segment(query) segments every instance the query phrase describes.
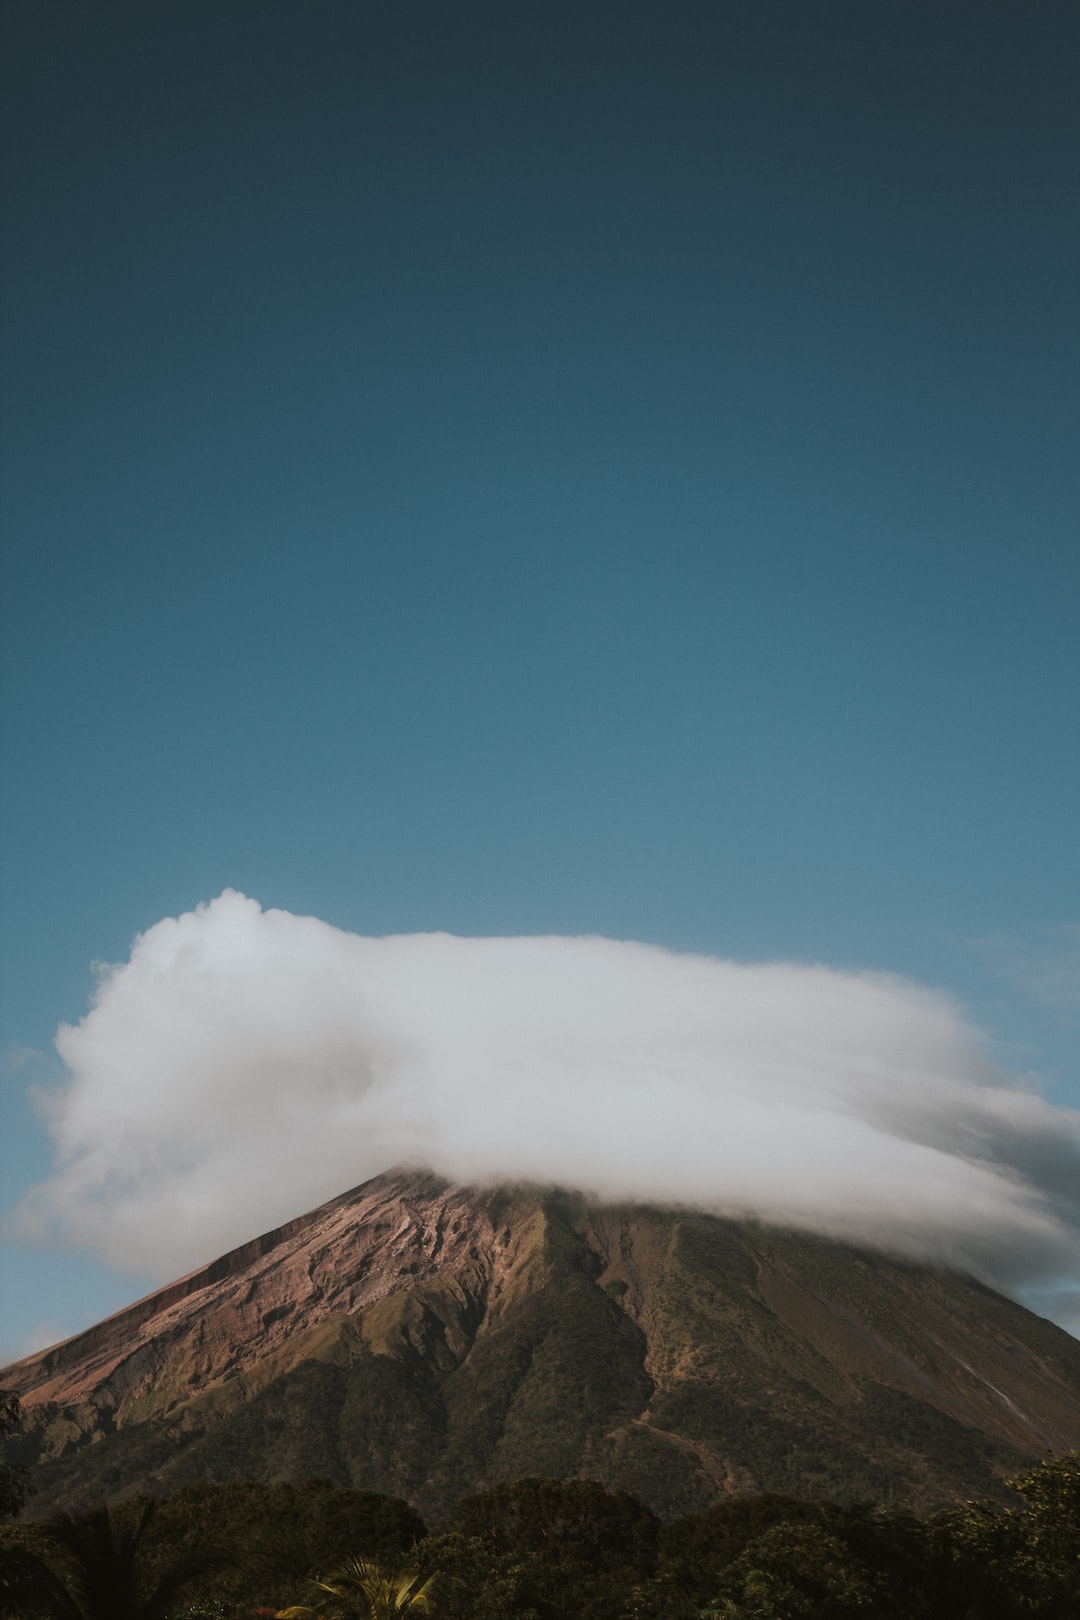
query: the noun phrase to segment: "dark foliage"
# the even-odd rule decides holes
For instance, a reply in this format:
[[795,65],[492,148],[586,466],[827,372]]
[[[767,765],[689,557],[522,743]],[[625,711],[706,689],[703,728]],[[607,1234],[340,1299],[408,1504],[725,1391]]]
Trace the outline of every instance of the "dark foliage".
[[170,1613],[192,1620],[247,1620],[305,1600],[309,1576],[362,1556],[387,1572],[435,1576],[439,1620],[801,1620],[1075,1620],[1080,1613],[1080,1458],[1074,1453],[1045,1461],[1011,1482],[1015,1508],[974,1501],[922,1520],[900,1505],[874,1509],[774,1495],[735,1496],[665,1526],[636,1498],[587,1480],[523,1479],[474,1494],[462,1502],[450,1527],[429,1537],[415,1512],[402,1501],[313,1481],[304,1486],[241,1484],[187,1487],[159,1503],[137,1499],[112,1510],[0,1530],[0,1615],[7,1620],[151,1620]]
[[468,1535],[480,1536],[499,1552],[538,1553],[552,1564],[587,1565],[599,1570],[623,1568],[650,1569],[655,1563],[660,1525],[656,1516],[629,1493],[610,1491],[590,1480],[527,1478],[474,1494],[460,1503],[452,1528]]
[[161,1544],[188,1552],[207,1545],[236,1559],[235,1568],[224,1570],[212,1586],[218,1597],[231,1602],[246,1596],[271,1608],[301,1599],[310,1573],[335,1567],[357,1554],[379,1563],[394,1564],[407,1556],[426,1531],[422,1519],[405,1501],[337,1486],[326,1480],[313,1480],[299,1486],[282,1483],[270,1487],[250,1482],[187,1486],[162,1503],[158,1524]]
[[[25,1469],[10,1463],[5,1459],[0,1465],[0,1521],[17,1516],[31,1493]],[[4,1441],[19,1423],[21,1408],[19,1396],[7,1390],[0,1389],[0,1441]]]
[[528,1478],[472,1495],[460,1504],[451,1531],[459,1540],[443,1550],[461,1555],[463,1543],[470,1547],[473,1560],[486,1554],[504,1587],[512,1579],[519,1581],[517,1600],[544,1618],[570,1613],[599,1620],[629,1602],[636,1587],[655,1573],[660,1522],[638,1499],[624,1492],[609,1491],[593,1481]]
[[[102,1507],[77,1517],[61,1514],[36,1528],[37,1548],[24,1545],[14,1547],[14,1594],[31,1605],[27,1612],[46,1614],[53,1620],[163,1620],[172,1612],[179,1597],[225,1560],[205,1550],[154,1558],[150,1532],[159,1508],[155,1499],[133,1499],[114,1507]],[[4,1594],[8,1612],[14,1612],[13,1594]]]

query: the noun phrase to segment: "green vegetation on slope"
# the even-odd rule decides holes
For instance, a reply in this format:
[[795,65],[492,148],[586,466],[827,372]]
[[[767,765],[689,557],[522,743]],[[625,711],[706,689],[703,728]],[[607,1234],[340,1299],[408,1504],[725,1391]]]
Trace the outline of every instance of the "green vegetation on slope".
[[758,1491],[851,1504],[910,1500],[921,1511],[976,1497],[1006,1500],[1002,1479],[1049,1450],[1080,1442],[1080,1346],[1059,1330],[978,1284],[821,1239],[687,1212],[592,1208],[580,1196],[524,1189],[489,1196],[469,1218],[488,1235],[457,1269],[417,1277],[395,1259],[386,1269],[387,1292],[370,1305],[277,1340],[271,1355],[237,1335],[235,1373],[203,1386],[179,1353],[161,1371],[172,1405],[150,1392],[143,1421],[123,1421],[92,1400],[82,1410],[36,1407],[37,1425],[19,1461],[34,1465],[38,1516],[58,1507],[84,1508],[134,1490],[164,1494],[201,1481],[331,1479],[335,1484],[408,1498],[435,1525],[469,1492],[523,1476],[588,1477],[637,1495],[664,1518],[701,1510],[725,1492]]

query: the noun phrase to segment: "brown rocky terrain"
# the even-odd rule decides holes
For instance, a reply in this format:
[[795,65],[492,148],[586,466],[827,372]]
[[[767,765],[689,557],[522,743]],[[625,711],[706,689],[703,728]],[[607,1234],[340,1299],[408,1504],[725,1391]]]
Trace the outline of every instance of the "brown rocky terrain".
[[636,1493],[665,1514],[698,1508],[726,1490],[757,1488],[864,1501],[906,1497],[921,1507],[995,1491],[1002,1476],[1047,1453],[1080,1446],[1080,1342],[978,1283],[809,1236],[678,1210],[596,1207],[579,1195],[525,1188],[477,1192],[421,1173],[389,1172],[236,1250],[73,1338],[1,1372],[0,1383],[23,1395],[23,1459],[34,1468],[36,1510],[89,1503],[136,1488],[160,1492],[194,1479],[325,1477],[410,1498],[435,1521],[467,1490],[522,1474],[587,1475]]

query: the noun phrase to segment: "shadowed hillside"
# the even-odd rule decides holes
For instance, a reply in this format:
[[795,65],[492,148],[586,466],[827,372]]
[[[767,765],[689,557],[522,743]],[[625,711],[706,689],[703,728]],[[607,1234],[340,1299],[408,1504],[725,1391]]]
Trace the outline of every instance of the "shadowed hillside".
[[476,1192],[421,1174],[390,1172],[243,1247],[72,1339],[0,1373],[0,1382],[22,1393],[26,1423],[20,1458],[34,1467],[36,1512],[91,1503],[135,1488],[158,1493],[198,1480],[323,1478],[407,1498],[437,1523],[467,1491],[524,1475],[587,1476],[635,1493],[665,1516],[699,1509],[723,1493],[753,1489],[854,1501],[908,1498],[921,1508],[998,1491],[1000,1477],[1047,1453],[1080,1446],[1080,1345],[1063,1331],[969,1279],[918,1267],[814,1237],[677,1210],[593,1206],[580,1195],[526,1188]]

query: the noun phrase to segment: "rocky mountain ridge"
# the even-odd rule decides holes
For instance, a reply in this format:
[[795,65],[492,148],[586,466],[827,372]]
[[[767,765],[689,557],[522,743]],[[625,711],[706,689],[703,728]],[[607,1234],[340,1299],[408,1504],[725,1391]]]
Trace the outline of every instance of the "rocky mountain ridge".
[[392,1171],[257,1239],[71,1339],[0,1373],[0,1382],[22,1394],[26,1418],[23,1459],[34,1468],[38,1509],[87,1503],[134,1488],[162,1491],[194,1479],[325,1477],[410,1498],[435,1522],[468,1490],[522,1474],[585,1475],[634,1492],[665,1514],[696,1509],[727,1490],[760,1488],[865,1501],[904,1497],[923,1507],[995,1491],[1001,1476],[1047,1453],[1080,1446],[1080,1342],[976,1282],[809,1236],[682,1210],[596,1206],[579,1194],[534,1188],[464,1189],[423,1173]]

